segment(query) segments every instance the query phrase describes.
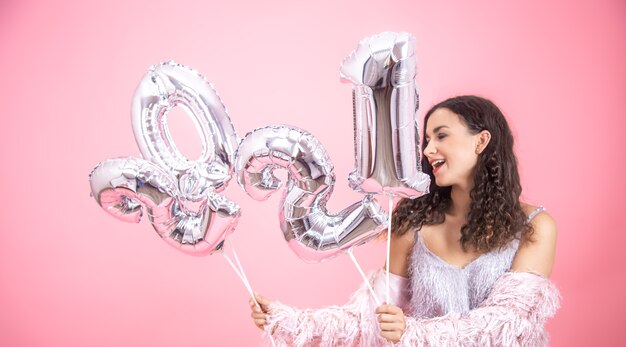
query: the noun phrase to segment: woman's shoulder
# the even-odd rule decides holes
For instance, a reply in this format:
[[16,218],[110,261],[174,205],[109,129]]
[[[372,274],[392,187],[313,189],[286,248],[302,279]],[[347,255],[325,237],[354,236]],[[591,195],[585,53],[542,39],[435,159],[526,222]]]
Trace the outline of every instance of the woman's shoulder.
[[543,206],[537,206],[521,202],[521,206],[524,212],[528,217],[532,216],[531,225],[533,226],[534,232],[540,234],[539,236],[550,239],[551,238],[555,238],[556,234],[556,223],[554,219],[548,211],[543,208]]
[[413,248],[415,235],[415,228],[410,228],[400,235],[392,233],[392,236],[390,242],[390,272],[399,276],[408,277],[409,258]]
[[415,236],[417,231],[417,229],[413,227],[409,227],[401,233],[392,233],[391,243],[396,245],[404,249],[407,248],[411,248],[415,240]]
[[530,204],[524,202],[520,202],[521,207],[524,212],[527,216],[529,216],[534,212],[541,208],[541,206],[538,206]]
[[544,222],[549,221],[554,221],[554,220],[548,211],[542,206],[538,206],[522,202],[520,202],[521,207],[527,217],[531,218],[533,225],[536,219],[540,220]]
[[[533,229],[530,239],[524,240],[517,252],[513,265],[513,270],[537,272],[549,278],[554,260],[557,238],[557,227],[554,219],[549,213],[544,210],[537,214],[531,221]],[[522,203],[522,208],[528,216],[539,208],[536,206]]]

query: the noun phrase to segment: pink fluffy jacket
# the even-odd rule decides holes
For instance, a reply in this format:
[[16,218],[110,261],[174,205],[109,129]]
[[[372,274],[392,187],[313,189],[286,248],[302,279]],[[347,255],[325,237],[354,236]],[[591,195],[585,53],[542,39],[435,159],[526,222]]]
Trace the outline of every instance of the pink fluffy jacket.
[[[271,333],[278,346],[531,346],[548,346],[548,337],[543,326],[548,318],[552,317],[559,307],[560,297],[557,288],[549,279],[537,274],[526,272],[505,272],[495,283],[487,299],[478,307],[463,314],[451,313],[438,317],[425,319],[406,316],[406,329],[400,341],[394,345],[381,337],[375,312],[376,305],[365,283],[352,295],[348,303],[342,306],[331,306],[326,308],[301,310],[276,302],[270,304],[270,317],[265,329],[266,334]],[[390,287],[392,303],[406,310],[409,293],[407,279],[393,275]],[[386,279],[385,270],[378,270],[369,276],[369,280],[379,298],[384,298]]]

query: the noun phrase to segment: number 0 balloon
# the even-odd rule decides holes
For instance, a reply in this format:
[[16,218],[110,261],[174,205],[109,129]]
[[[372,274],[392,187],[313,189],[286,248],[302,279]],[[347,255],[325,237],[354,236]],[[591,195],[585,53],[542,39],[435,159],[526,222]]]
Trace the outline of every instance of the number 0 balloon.
[[[203,77],[193,70],[170,61],[152,67],[138,86],[133,100],[132,119],[134,134],[144,159],[128,157],[105,160],[96,166],[90,175],[92,195],[103,209],[119,219],[129,222],[139,222],[145,211],[157,232],[166,242],[186,253],[194,255],[205,255],[219,249],[226,236],[234,230],[240,215],[240,209],[236,204],[218,193],[224,189],[232,175],[232,166],[238,138],[222,103],[210,84]],[[190,160],[180,153],[171,137],[167,124],[167,112],[178,105],[190,114],[202,139],[203,149],[199,160]]]

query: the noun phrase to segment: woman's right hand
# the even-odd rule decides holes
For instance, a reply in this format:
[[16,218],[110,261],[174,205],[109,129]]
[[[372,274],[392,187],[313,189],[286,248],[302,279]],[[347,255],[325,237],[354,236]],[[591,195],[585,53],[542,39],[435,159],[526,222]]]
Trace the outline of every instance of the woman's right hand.
[[269,305],[272,303],[269,299],[262,296],[256,293],[255,292],[255,297],[260,307],[256,305],[255,301],[250,297],[249,303],[252,311],[251,316],[255,324],[259,329],[263,330],[268,318],[270,313],[269,310]]

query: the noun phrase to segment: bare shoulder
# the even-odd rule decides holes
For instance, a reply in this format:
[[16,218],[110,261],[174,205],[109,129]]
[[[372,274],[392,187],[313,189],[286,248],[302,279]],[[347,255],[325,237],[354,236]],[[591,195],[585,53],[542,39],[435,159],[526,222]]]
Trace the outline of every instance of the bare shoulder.
[[[542,239],[540,240],[544,242],[548,242],[552,241],[556,242],[557,234],[557,228],[556,223],[553,217],[545,209],[536,215],[531,221],[531,225],[533,226],[534,234],[533,232],[534,240]],[[527,216],[537,210],[538,206],[527,204],[522,203],[522,208]]]
[[[522,271],[538,273],[548,278],[552,272],[555,257],[558,232],[556,223],[553,217],[546,211],[542,211],[535,216],[531,222],[533,229],[532,237],[522,241],[512,264],[511,270],[516,271]],[[522,203],[522,207],[526,213],[528,215],[538,208],[535,206]]]
[[[540,207],[538,206],[537,206],[522,202],[520,202],[521,207],[525,214],[528,216]],[[542,212],[543,213],[546,211]]]
[[390,272],[396,275],[404,277],[408,277],[409,260],[414,245],[415,229],[410,229],[401,235],[393,234],[391,238],[390,247]]

